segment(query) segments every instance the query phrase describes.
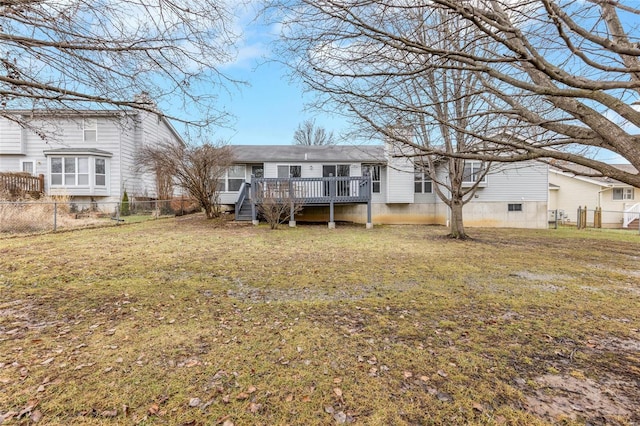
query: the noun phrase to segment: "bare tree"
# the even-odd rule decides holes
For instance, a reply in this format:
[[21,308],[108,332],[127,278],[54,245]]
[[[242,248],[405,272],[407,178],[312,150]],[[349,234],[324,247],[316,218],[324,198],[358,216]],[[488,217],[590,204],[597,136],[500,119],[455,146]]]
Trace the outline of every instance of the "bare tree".
[[57,109],[135,108],[154,112],[155,107],[136,95],[144,92],[161,105],[182,103],[184,115],[175,118],[187,123],[204,125],[222,118],[224,114],[212,108],[216,92],[232,81],[220,71],[220,66],[234,57],[233,47],[237,36],[231,28],[232,13],[226,0],[108,0],[97,3],[89,0],[20,0],[0,2],[2,54],[0,60],[0,115],[15,121],[20,117],[4,112],[10,110]]
[[281,180],[271,181],[268,180],[261,183],[254,191],[255,200],[259,214],[266,220],[271,229],[276,229],[284,222],[293,218],[295,214],[300,212],[303,207],[304,194],[302,193],[303,186],[298,187],[296,182],[286,182]]
[[315,146],[328,145],[334,145],[336,142],[333,132],[327,132],[325,128],[316,125],[314,119],[309,119],[300,124],[294,133],[293,140],[295,145]]
[[209,219],[220,216],[221,211],[219,201],[220,183],[224,178],[227,170],[232,164],[233,158],[230,147],[207,143],[200,145],[164,144],[156,146],[146,146],[141,149],[138,162],[149,171],[162,171],[162,183],[170,175],[173,179],[176,185],[188,192],[191,197],[197,200]]
[[[289,59],[295,75],[320,96],[318,107],[345,110],[366,123],[369,130],[384,134],[389,128],[389,111],[395,108],[397,116],[424,110],[421,105],[409,105],[384,83],[374,87],[366,82],[373,78],[379,82],[424,75],[434,69],[459,69],[474,73],[482,83],[483,91],[492,94],[486,105],[493,117],[494,127],[477,129],[449,124],[454,130],[484,142],[481,149],[451,153],[437,146],[423,146],[411,140],[399,141],[427,155],[442,155],[486,161],[517,161],[533,159],[580,164],[593,170],[593,176],[603,175],[640,187],[640,174],[621,170],[597,159],[595,155],[601,149],[613,151],[640,170],[640,137],[637,129],[640,125],[640,113],[633,105],[640,97],[640,32],[637,25],[640,11],[632,0],[532,0],[525,2],[504,0],[371,0],[275,1],[283,29],[283,56]],[[451,19],[459,20],[461,32],[450,34],[452,38],[472,32],[476,37],[466,42],[445,46],[423,37],[425,29],[436,29],[442,22],[432,16],[443,14]],[[381,69],[370,57],[381,51],[394,60]],[[411,12],[417,9],[425,12],[424,20],[420,23]]]

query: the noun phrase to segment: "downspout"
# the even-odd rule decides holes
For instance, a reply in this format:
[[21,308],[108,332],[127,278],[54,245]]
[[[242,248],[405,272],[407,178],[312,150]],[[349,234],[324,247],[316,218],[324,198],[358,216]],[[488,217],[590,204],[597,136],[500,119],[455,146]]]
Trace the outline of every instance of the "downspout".
[[601,196],[603,192],[613,189],[613,186],[609,186],[611,187],[605,187],[607,188],[598,191],[597,196],[597,207],[601,207]]

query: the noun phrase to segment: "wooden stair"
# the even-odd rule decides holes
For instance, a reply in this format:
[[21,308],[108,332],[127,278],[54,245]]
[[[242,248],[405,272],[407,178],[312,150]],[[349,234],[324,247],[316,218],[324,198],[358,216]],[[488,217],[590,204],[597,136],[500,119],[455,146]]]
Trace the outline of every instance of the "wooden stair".
[[242,204],[240,208],[240,210],[235,212],[235,220],[238,221],[251,221],[252,219],[251,200],[247,199],[245,199]]

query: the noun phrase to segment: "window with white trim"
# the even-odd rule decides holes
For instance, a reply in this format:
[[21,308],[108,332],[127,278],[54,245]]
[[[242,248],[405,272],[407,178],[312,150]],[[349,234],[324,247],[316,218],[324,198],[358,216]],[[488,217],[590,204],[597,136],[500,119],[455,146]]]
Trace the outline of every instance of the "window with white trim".
[[97,142],[97,120],[94,118],[85,118],[83,121],[83,138],[84,142]]
[[372,187],[372,193],[380,193],[381,189],[381,166],[373,164],[362,164],[362,172],[363,176],[367,176],[367,175],[371,177]]
[[462,182],[465,184],[474,184],[479,181],[481,183],[486,183],[486,175],[482,176],[484,172],[484,163],[477,161],[464,161],[463,176]]
[[301,165],[278,165],[277,168],[278,178],[297,178],[301,177]]
[[432,181],[428,173],[423,171],[422,167],[416,167],[414,171],[414,193],[432,193],[433,190]]
[[57,186],[64,187],[75,187],[106,186],[107,180],[107,159],[84,156],[80,157],[64,156],[50,157],[50,184],[53,188]]
[[21,171],[33,175],[35,171],[35,165],[34,161],[22,161],[21,164]]
[[634,198],[634,189],[632,188],[613,188],[612,194],[613,196],[613,200],[633,200]]
[[246,178],[245,173],[245,165],[235,165],[230,167],[227,171],[227,191],[231,192],[235,192],[239,191],[244,183]]
[[95,186],[106,186],[106,159],[102,158],[95,158]]

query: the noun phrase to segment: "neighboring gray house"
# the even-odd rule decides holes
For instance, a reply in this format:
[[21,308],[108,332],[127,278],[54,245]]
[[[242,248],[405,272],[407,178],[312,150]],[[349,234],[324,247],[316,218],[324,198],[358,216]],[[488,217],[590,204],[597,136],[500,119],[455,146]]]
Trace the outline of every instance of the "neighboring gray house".
[[9,112],[29,125],[25,127],[5,118],[0,118],[0,172],[27,172],[35,176],[44,175],[45,191],[47,195],[69,195],[75,203],[94,202],[119,202],[125,189],[131,197],[155,197],[155,180],[153,174],[138,172],[136,158],[141,146],[166,142],[184,143],[182,139],[170,123],[160,114],[138,111],[65,111],[19,111]]
[[[415,168],[411,158],[391,156],[391,144],[350,146],[343,145],[321,146],[279,145],[275,146],[232,146],[236,164],[227,171],[220,197],[222,203],[236,210],[237,219],[252,220],[251,191],[267,191],[270,186],[291,182],[291,190],[302,198],[303,208],[294,220],[326,222],[342,221],[379,224],[448,224],[450,210],[436,195],[431,181],[420,171]],[[509,163],[494,166],[478,189],[474,199],[464,207],[464,218],[466,226],[537,228],[547,228],[548,167],[542,163],[532,161],[521,163]],[[471,176],[483,165],[479,162],[469,161],[466,165]]]

